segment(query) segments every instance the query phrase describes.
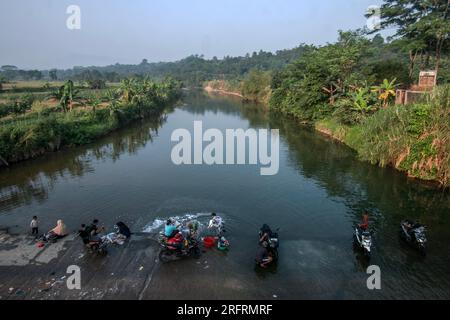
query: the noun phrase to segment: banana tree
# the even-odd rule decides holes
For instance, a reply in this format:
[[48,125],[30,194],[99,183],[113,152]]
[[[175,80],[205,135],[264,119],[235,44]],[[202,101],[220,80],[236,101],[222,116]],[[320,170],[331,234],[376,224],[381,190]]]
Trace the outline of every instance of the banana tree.
[[92,108],[93,113],[95,114],[98,106],[101,104],[101,100],[99,96],[97,95],[91,95],[87,100],[87,104],[91,106]]
[[363,87],[361,88],[357,88],[356,90],[351,96],[353,103],[352,111],[353,110],[363,114],[366,114],[374,110],[374,108],[371,104],[372,100],[371,93],[368,88]]
[[400,85],[396,84],[396,78],[389,82],[386,78],[380,86],[376,86],[372,87],[372,91],[378,93],[378,98],[382,103],[382,107],[385,108],[388,106],[389,101],[391,97],[395,97],[396,95],[396,88]]
[[75,101],[78,91],[74,89],[74,85],[72,80],[68,80],[65,84],[55,91],[50,94],[49,98],[53,98],[59,100],[59,103],[64,112],[67,112],[68,110],[72,111],[73,107],[73,102]]
[[68,80],[61,88],[62,92],[62,96],[60,102],[61,105],[66,112],[68,107],[71,112],[73,109],[73,103],[77,92],[74,88],[74,84],[72,80]]
[[136,93],[136,80],[132,78],[128,78],[121,81],[121,85],[120,88],[122,96],[122,100],[127,103],[132,101],[134,96]]

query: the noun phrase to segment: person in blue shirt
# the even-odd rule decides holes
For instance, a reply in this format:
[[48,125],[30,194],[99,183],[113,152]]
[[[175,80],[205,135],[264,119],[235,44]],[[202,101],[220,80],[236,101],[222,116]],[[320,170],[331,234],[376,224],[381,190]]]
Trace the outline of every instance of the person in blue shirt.
[[178,232],[178,231],[177,227],[176,227],[174,222],[170,219],[168,219],[166,223],[165,228],[164,235],[169,239],[174,237]]

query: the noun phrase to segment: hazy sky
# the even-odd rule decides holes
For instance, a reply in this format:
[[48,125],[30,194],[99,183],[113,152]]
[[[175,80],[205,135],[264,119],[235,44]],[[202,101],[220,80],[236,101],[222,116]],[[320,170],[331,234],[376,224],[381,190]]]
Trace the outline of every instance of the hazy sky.
[[[336,40],[338,29],[348,30],[362,27],[366,24],[365,11],[371,5],[381,4],[381,0],[69,0],[0,0],[0,65],[12,64],[22,68],[69,68],[75,65],[106,65],[118,62],[137,64],[144,58],[152,62],[177,60],[192,54],[203,54],[207,57],[236,56],[259,50],[272,51],[294,47],[302,43],[322,44]],[[66,10],[69,5],[78,5],[81,9],[81,30],[69,30],[66,26],[67,15]]]

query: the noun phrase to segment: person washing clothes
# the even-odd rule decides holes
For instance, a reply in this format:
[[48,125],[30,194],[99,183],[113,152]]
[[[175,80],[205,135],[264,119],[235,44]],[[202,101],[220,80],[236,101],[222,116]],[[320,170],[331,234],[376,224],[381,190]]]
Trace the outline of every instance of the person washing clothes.
[[57,226],[51,230],[45,235],[44,236],[44,240],[47,241],[55,240],[60,239],[64,237],[68,234],[66,225],[64,224],[63,220],[58,220],[57,222]]
[[215,213],[212,213],[211,217],[212,217],[209,223],[208,228],[216,231],[218,237],[220,238],[223,232],[224,233],[225,231],[224,226],[224,222],[222,218]]

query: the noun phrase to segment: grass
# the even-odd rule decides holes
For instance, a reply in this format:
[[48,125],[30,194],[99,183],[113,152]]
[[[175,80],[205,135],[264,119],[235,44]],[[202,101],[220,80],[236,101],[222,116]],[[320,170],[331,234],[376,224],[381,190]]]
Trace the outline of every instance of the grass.
[[20,89],[25,89],[42,88],[47,82],[50,86],[55,88],[63,85],[63,82],[59,81],[54,81],[50,82],[38,80],[34,80],[36,81],[14,81],[8,82],[3,84],[3,88],[5,91],[10,90],[15,88]]
[[360,159],[382,166],[392,166],[407,173],[411,177],[424,180],[437,181],[445,187],[450,187],[450,86],[442,86],[435,89],[423,102],[412,105],[391,106],[380,110],[357,125],[349,127],[341,124],[336,119],[329,119],[321,120],[316,123],[316,129],[326,133],[345,143],[357,151]]
[[[159,117],[167,105],[178,99],[179,95],[179,88],[169,87],[162,85],[158,90],[162,91],[162,97],[143,101],[139,103],[135,102],[121,102],[113,105],[108,101],[104,101],[94,109],[81,103],[76,104],[74,110],[64,113],[58,106],[58,102],[51,100],[34,100],[27,110],[21,114],[13,113],[0,118],[0,165],[7,163],[12,163],[36,157],[46,152],[57,150],[64,146],[82,145],[93,141],[99,137],[128,124],[133,121],[147,117]],[[102,95],[103,90],[95,90],[95,94]],[[92,90],[84,90],[84,94],[90,95]],[[153,93],[149,93],[149,97],[154,97]]]

